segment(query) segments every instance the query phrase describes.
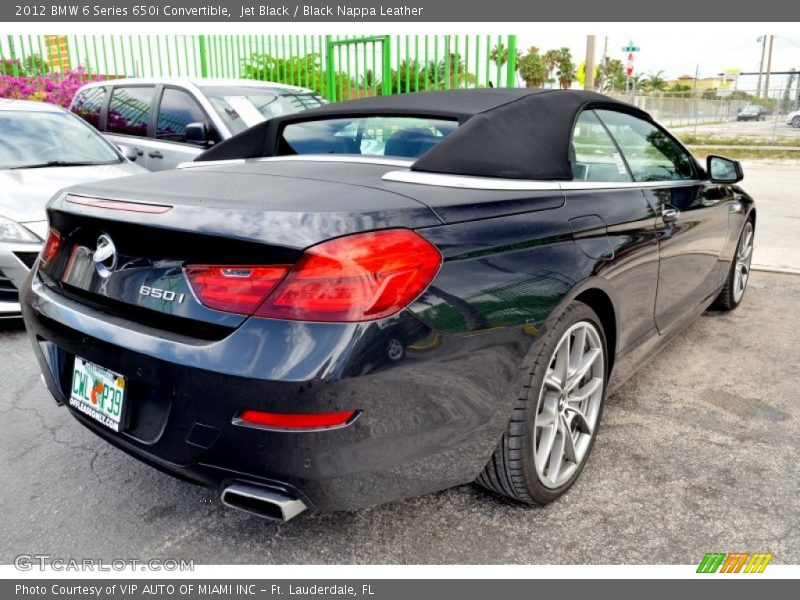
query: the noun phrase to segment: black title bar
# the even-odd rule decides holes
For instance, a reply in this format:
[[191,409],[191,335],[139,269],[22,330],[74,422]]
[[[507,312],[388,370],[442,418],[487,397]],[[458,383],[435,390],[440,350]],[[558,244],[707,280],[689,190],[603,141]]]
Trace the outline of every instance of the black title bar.
[[800,3],[783,0],[761,0],[757,2],[737,0],[705,0],[671,0],[667,2],[653,2],[645,0],[575,0],[560,3],[537,0],[374,0],[313,0],[268,2],[244,0],[80,0],[4,0],[0,5],[0,21],[15,22],[228,22],[235,23],[258,22],[551,22],[737,22],[800,21]]

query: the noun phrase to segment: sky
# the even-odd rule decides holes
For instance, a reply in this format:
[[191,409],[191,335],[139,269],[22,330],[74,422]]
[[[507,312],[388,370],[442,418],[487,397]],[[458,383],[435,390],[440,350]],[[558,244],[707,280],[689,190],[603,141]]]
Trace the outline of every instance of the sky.
[[[761,54],[761,43],[757,41],[760,34],[754,28],[753,35],[739,33],[727,34],[723,31],[703,35],[680,35],[658,36],[650,32],[645,36],[622,37],[618,34],[605,37],[599,32],[597,36],[597,61],[601,58],[606,38],[609,56],[625,61],[628,55],[621,50],[631,40],[642,50],[635,55],[635,72],[642,73],[664,71],[667,78],[674,79],[681,75],[694,75],[699,65],[699,77],[715,76],[728,69],[738,68],[742,71],[758,71]],[[574,61],[579,64],[585,60],[586,36],[582,34],[568,34],[562,29],[560,33],[544,31],[540,32],[521,32],[518,36],[518,47],[524,51],[533,44],[543,50],[565,46],[571,49]],[[774,36],[772,71],[787,70],[793,67],[800,71],[800,36]],[[741,77],[737,87],[741,89],[756,88],[757,76]],[[785,82],[785,78],[773,77],[770,82],[770,88],[778,87]]]

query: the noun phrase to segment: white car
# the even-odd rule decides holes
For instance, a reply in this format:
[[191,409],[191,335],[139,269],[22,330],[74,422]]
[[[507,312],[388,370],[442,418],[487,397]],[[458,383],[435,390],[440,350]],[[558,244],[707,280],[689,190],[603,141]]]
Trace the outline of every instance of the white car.
[[129,78],[89,83],[79,89],[71,104],[71,110],[83,118],[125,151],[126,156],[152,171],[172,169],[181,163],[189,161],[213,145],[270,118],[319,107],[327,103],[325,98],[308,89],[277,83],[252,80],[228,79],[213,79],[193,80],[170,78]]
[[800,128],[800,110],[789,113],[787,116],[786,123],[791,126],[795,128]]
[[117,149],[83,121],[60,107],[40,102],[0,99],[0,318],[19,316],[18,290],[34,264],[48,232],[45,208],[47,201],[59,190],[70,185],[146,172],[143,168],[130,162]]

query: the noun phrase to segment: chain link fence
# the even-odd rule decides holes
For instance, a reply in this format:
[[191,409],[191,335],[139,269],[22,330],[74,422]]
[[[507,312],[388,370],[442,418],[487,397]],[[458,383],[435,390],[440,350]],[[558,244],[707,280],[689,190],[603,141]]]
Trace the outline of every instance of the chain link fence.
[[732,138],[742,138],[743,142],[757,138],[773,142],[796,139],[800,147],[800,115],[793,117],[793,113],[800,109],[800,93],[795,86],[791,88],[774,88],[759,94],[754,90],[739,90],[718,93],[715,89],[696,93],[643,93],[639,92],[629,93],[608,92],[610,96],[627,102],[645,110],[661,123],[679,131],[692,131],[697,137]]

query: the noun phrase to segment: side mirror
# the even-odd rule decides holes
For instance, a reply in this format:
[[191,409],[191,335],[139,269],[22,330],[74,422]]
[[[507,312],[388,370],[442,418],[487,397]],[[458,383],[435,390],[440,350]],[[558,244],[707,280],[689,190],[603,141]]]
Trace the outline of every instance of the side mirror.
[[136,161],[139,155],[138,151],[133,147],[128,145],[120,144],[122,145],[117,145],[117,147],[124,157],[130,161]]
[[187,142],[202,145],[206,144],[208,136],[205,124],[200,122],[195,122],[187,124],[185,134]]
[[740,162],[715,155],[709,155],[707,158],[707,170],[710,181],[714,183],[733,184],[740,181],[744,178],[742,167]]

